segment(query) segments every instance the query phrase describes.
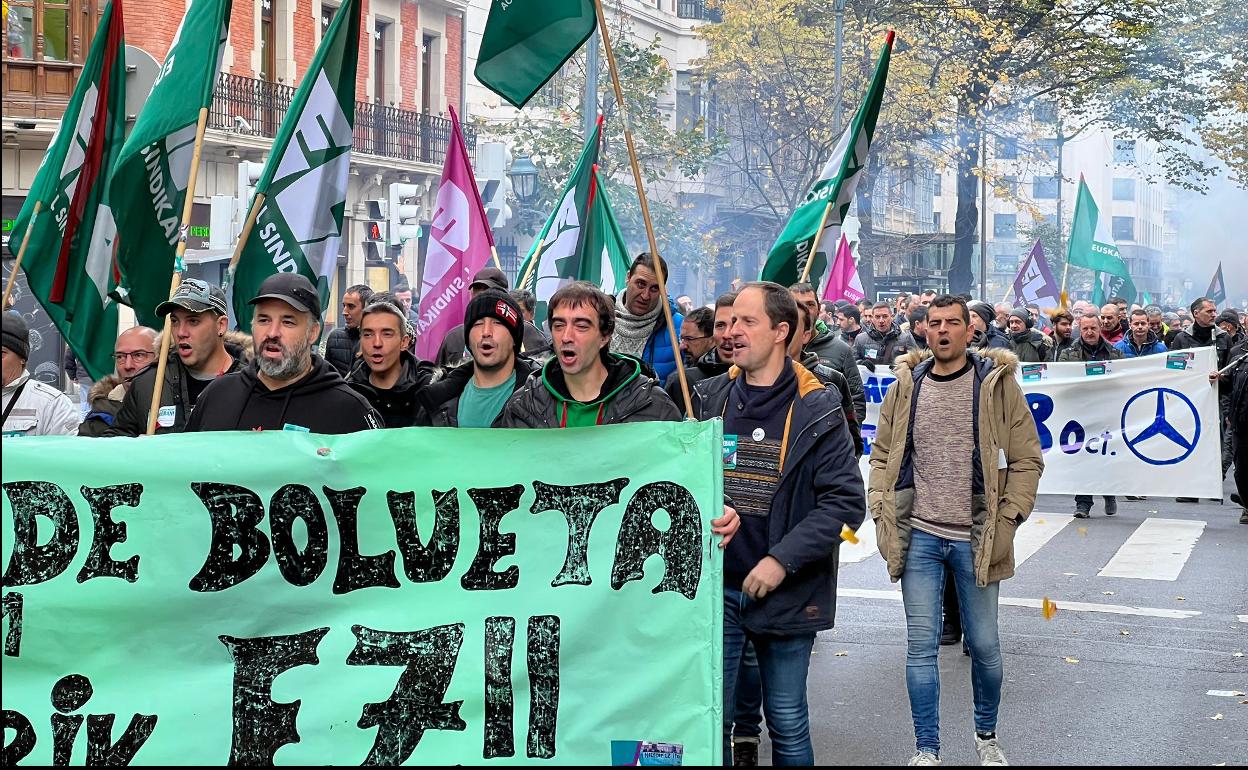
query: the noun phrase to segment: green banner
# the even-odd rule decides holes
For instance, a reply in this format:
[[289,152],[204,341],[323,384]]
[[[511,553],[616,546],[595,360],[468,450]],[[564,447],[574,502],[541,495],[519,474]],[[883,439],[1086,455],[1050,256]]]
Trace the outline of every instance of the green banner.
[[493,763],[610,764],[613,740],[680,744],[685,765],[721,763],[722,655],[722,562],[708,523],[722,511],[721,423],[640,424],[552,431],[401,429],[331,437],[291,432],[172,435],[142,439],[33,438],[7,445],[3,467],[4,651],[2,662],[6,764],[470,764]]

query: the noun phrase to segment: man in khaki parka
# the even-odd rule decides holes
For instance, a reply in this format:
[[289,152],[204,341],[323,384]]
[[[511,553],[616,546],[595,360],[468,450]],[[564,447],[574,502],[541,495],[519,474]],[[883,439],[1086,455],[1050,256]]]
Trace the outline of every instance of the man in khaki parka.
[[871,449],[868,507],[876,525],[878,545],[892,579],[901,582],[908,637],[906,676],[917,746],[909,765],[939,765],[939,684],[937,660],[942,623],[942,599],[947,568],[955,580],[964,632],[971,656],[975,711],[975,742],[982,765],[1007,765],[995,733],[1003,673],[997,625],[998,582],[1014,572],[1013,540],[1017,528],[1032,510],[1043,465],[1039,440],[1029,407],[1014,375],[1019,359],[1006,350],[966,351],[974,330],[964,300],[946,295],[934,300],[928,310],[928,351],[910,353],[896,361],[896,381],[882,403],[875,440]]

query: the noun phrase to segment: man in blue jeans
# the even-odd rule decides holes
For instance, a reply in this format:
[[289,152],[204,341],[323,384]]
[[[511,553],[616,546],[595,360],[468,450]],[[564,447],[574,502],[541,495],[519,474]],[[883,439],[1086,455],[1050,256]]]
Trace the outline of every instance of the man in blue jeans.
[[696,419],[725,418],[725,434],[738,436],[737,465],[724,471],[725,493],[733,502],[742,524],[725,551],[724,672],[724,764],[732,764],[731,733],[735,709],[737,674],[746,640],[753,642],[763,691],[763,705],[776,765],[814,765],[806,690],[809,662],[816,632],[833,627],[838,545],[843,524],[855,529],[865,517],[863,487],[839,395],[827,389],[813,374],[787,356],[786,349],[796,331],[798,307],[786,288],[768,281],[748,284],[734,301],[729,335],[733,348],[733,367],[726,373],[697,384],[693,404]]
[[1014,374],[1019,361],[1011,351],[988,349],[979,354],[966,351],[974,332],[965,301],[948,295],[936,298],[928,308],[928,351],[911,353],[897,360],[895,382],[882,403],[871,459],[868,501],[876,526],[879,549],[886,560],[891,579],[901,582],[908,636],[906,677],[917,746],[909,765],[940,765],[938,656],[946,569],[952,574],[959,601],[964,636],[970,652],[974,706],[975,742],[981,765],[1008,765],[996,734],[1003,673],[997,619],[999,582],[1014,573],[1013,540],[1017,528],[1032,510],[1043,465],[1039,440],[1029,407]]

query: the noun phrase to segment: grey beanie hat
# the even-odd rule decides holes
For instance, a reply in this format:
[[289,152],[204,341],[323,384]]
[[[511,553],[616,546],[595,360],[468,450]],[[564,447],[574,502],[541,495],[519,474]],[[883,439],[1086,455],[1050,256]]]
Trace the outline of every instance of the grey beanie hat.
[[27,324],[20,314],[12,311],[5,311],[3,315],[2,335],[3,339],[2,343],[3,347],[11,351],[24,360],[29,358],[29,330]]

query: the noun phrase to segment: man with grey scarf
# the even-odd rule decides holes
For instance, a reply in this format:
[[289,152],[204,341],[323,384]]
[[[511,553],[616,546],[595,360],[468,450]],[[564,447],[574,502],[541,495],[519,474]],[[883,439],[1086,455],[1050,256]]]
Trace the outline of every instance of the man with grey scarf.
[[666,278],[669,274],[665,261],[644,251],[636,257],[628,272],[626,289],[616,297],[616,321],[611,343],[612,352],[634,356],[643,360],[654,370],[659,382],[663,382],[676,368],[677,350],[673,347],[660,302],[665,300],[670,306],[674,328],[679,329],[684,318],[669,298],[661,295],[661,289],[655,268],[656,259]]

